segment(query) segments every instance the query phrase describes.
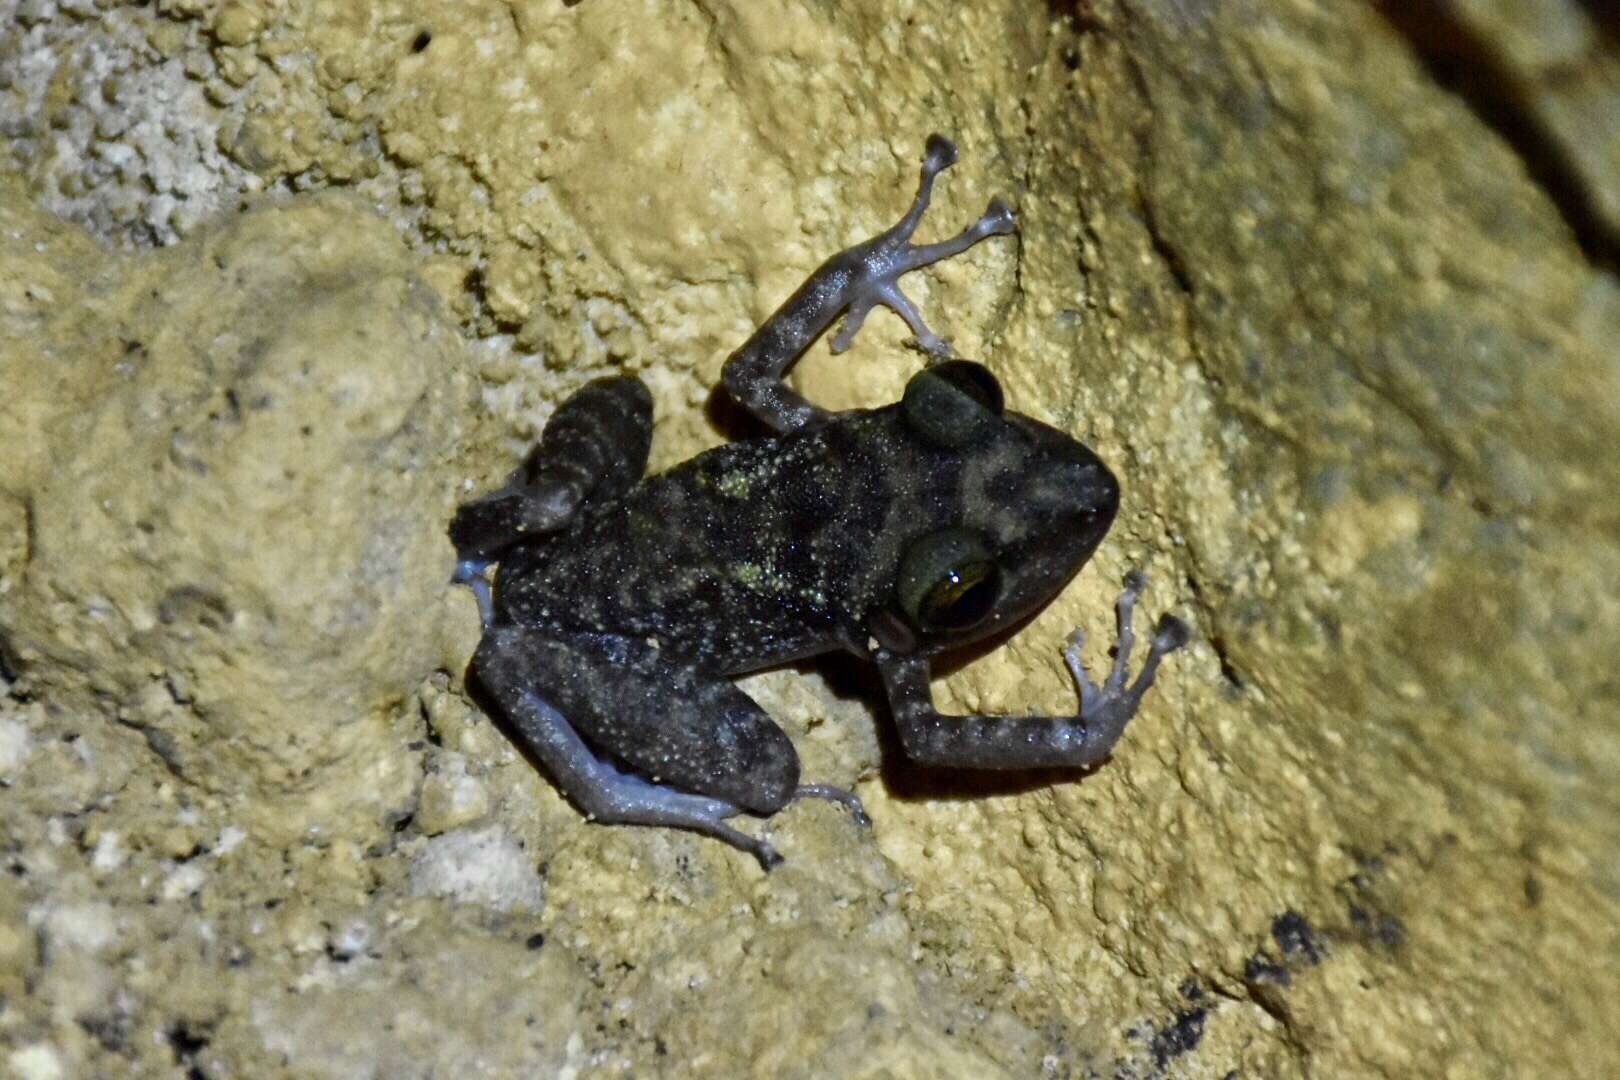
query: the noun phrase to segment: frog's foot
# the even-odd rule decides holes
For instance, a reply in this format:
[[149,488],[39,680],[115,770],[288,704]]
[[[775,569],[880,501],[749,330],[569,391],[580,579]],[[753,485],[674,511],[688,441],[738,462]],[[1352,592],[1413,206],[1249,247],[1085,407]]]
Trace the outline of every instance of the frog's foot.
[[880,304],[891,309],[907,322],[920,348],[936,357],[950,357],[950,343],[930,330],[911,300],[899,289],[898,280],[903,274],[959,254],[989,236],[1016,232],[1016,215],[1000,197],[993,198],[982,216],[948,241],[916,246],[909,242],[929,204],[935,177],[957,161],[956,146],[942,135],[932,134],[927,140],[918,190],[908,211],[894,226],[877,237],[841,254],[857,267],[842,325],[829,345],[833,354],[847,350],[873,307]]
[[1149,688],[1164,657],[1186,645],[1191,631],[1182,620],[1166,612],[1155,627],[1149,653],[1135,681],[1127,685],[1129,659],[1134,643],[1133,617],[1135,605],[1147,584],[1146,574],[1132,569],[1124,578],[1124,588],[1117,601],[1118,639],[1112,666],[1100,688],[1087,675],[1081,656],[1084,640],[1084,632],[1077,628],[1070,636],[1064,651],[1065,660],[1078,687],[1081,703],[1080,718],[1084,725],[1088,752],[1100,758],[1106,755],[1117,741]]
[[808,798],[817,798],[837,803],[845,807],[851,814],[857,824],[863,827],[870,827],[872,823],[859,797],[850,791],[827,784],[804,784],[797,787],[793,792],[792,801]]
[[459,559],[450,582],[468,587],[473,594],[477,603],[483,628],[487,631],[494,622],[493,602],[490,584],[484,573],[492,563],[491,559]]
[[573,519],[587,493],[575,478],[549,479],[537,484],[528,478],[529,466],[525,465],[514,472],[501,488],[459,507],[450,525],[450,538],[463,562],[487,564],[497,559],[503,549],[520,540],[559,531]]

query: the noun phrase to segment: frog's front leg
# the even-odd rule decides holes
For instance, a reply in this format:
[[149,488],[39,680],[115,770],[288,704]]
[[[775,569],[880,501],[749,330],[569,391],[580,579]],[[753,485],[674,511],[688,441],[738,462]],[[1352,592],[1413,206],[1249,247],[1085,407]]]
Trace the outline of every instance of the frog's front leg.
[[826,785],[799,785],[799,759],[789,739],[749,697],[725,679],[708,676],[663,657],[655,644],[613,635],[545,631],[499,625],[486,632],[472,663],[480,683],[496,698],[518,742],[531,750],[566,796],[591,819],[601,823],[669,826],[704,833],[754,855],[767,870],[782,860],[772,846],[729,825],[725,820],[745,811],[767,817],[799,798],[824,798],[848,806],[860,824],[869,823],[855,795]]
[[834,354],[848,347],[870,310],[879,303],[892,309],[907,322],[920,346],[935,356],[949,356],[949,342],[931,332],[910,300],[900,291],[898,278],[908,272],[960,253],[988,236],[1015,232],[1015,213],[1000,198],[993,199],[982,217],[951,239],[934,244],[912,245],[909,241],[929,204],[934,177],[957,161],[955,145],[937,133],[927,139],[918,191],[907,213],[892,227],[877,237],[833,255],[728,358],[721,377],[732,397],[770,427],[782,433],[826,418],[827,414],[786,385],[784,374],[841,312],[845,321],[830,346]]
[[1086,674],[1079,655],[1084,635],[1075,630],[1064,653],[1080,692],[1081,706],[1078,715],[1068,717],[948,716],[934,709],[929,684],[929,662],[921,656],[900,656],[883,649],[875,653],[906,755],[921,764],[984,769],[1014,769],[1094,765],[1110,753],[1152,682],[1163,657],[1187,644],[1190,630],[1180,619],[1166,613],[1157,624],[1147,658],[1135,682],[1127,685],[1128,663],[1134,640],[1132,623],[1135,604],[1146,583],[1144,575],[1134,571],[1127,575],[1117,608],[1120,635],[1112,668],[1100,689]]

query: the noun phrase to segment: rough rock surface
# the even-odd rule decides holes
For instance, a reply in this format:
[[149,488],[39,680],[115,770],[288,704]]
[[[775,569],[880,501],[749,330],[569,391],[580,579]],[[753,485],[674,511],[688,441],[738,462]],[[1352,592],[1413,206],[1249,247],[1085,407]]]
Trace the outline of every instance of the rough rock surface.
[[418,772],[402,742],[378,737],[399,705],[447,654],[420,624],[441,604],[447,543],[436,523],[455,498],[446,467],[469,399],[460,344],[390,228],[345,198],[267,205],[186,246],[143,258],[107,258],[74,230],[47,228],[37,245],[19,228],[4,261],[9,340],[0,372],[10,392],[2,411],[15,454],[8,471],[6,519],[23,526],[4,605],[10,650],[46,698],[93,695],[184,784],[241,803],[255,830],[285,841],[310,828],[351,832],[345,821],[405,812]]
[[[978,4],[525,3],[284,5],[196,0],[139,6],[0,1],[0,379],[0,802],[0,1067],[30,1078],[188,1069],[200,1075],[1331,1076],[1620,1075],[1620,689],[1609,659],[1619,635],[1620,287],[1604,233],[1616,146],[1577,117],[1604,101],[1620,49],[1591,4],[1454,5],[1438,39],[1402,18],[1321,2]],[[1001,190],[1019,206],[1024,230],[912,284],[938,328],[1002,375],[1012,406],[1067,426],[1112,462],[1126,483],[1122,517],[1094,563],[1061,599],[1004,647],[970,659],[938,684],[942,703],[1004,711],[1067,706],[1058,645],[1077,622],[1099,641],[1120,575],[1142,564],[1202,638],[1174,661],[1112,761],[1088,777],[929,777],[898,760],[851,669],[788,669],[744,681],[800,744],[808,776],[857,785],[877,821],[862,834],[831,806],[795,806],[767,826],[790,862],[768,877],[740,854],[687,834],[585,825],[475,707],[460,680],[477,633],[469,597],[448,588],[447,512],[469,488],[498,478],[562,392],[602,369],[638,370],[658,398],[657,465],[721,439],[703,405],[725,353],[825,254],[884,225],[908,195],[923,134],[934,128],[962,143],[928,227],[944,234]],[[876,317],[850,355],[807,359],[797,385],[833,408],[892,400],[917,364],[897,320]],[[1446,79],[1446,57],[1489,48],[1489,86]],[[355,195],[276,196],[233,209],[255,191],[342,187]]]

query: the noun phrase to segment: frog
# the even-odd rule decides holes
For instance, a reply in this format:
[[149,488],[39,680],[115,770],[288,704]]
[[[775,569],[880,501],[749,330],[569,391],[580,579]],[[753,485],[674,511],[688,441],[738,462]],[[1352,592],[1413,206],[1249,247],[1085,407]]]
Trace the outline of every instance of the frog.
[[[870,826],[860,797],[832,784],[801,782],[799,757],[787,733],[733,681],[741,675],[839,651],[876,666],[904,755],[921,766],[1005,770],[1095,767],[1111,754],[1165,658],[1190,640],[1188,624],[1168,612],[1157,621],[1145,661],[1132,681],[1133,611],[1147,580],[1133,569],[1116,603],[1118,638],[1110,670],[1099,686],[1082,663],[1083,632],[1071,633],[1062,654],[1079,690],[1078,712],[1055,716],[947,715],[935,707],[929,681],[936,657],[1015,630],[1050,602],[1092,556],[1116,517],[1120,483],[1094,451],[1062,430],[1007,409],[1000,383],[985,365],[955,355],[897,284],[901,276],[1017,230],[1016,214],[1000,196],[953,238],[913,244],[937,176],[957,162],[955,143],[938,133],[926,139],[917,193],[894,226],[829,258],[724,361],[720,380],[728,396],[765,429],[648,476],[653,399],[640,378],[620,374],[589,381],[553,410],[529,456],[496,489],[459,507],[448,530],[458,558],[454,580],[474,589],[483,626],[469,674],[512,738],[590,821],[692,830],[731,844],[769,870],[783,861],[775,846],[732,823],[742,814],[767,819],[802,798],[830,799]],[[928,360],[894,404],[833,412],[814,405],[787,383],[786,373],[841,316],[829,350],[841,354],[879,304],[900,315]]]

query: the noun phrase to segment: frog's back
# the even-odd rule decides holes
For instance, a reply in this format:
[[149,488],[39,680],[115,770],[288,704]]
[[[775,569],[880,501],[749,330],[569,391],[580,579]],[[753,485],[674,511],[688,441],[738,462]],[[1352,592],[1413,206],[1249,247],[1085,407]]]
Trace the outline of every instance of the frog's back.
[[650,638],[714,671],[743,671],[829,650],[864,617],[886,572],[883,539],[892,505],[885,479],[905,472],[894,468],[892,441],[877,437],[888,420],[881,411],[846,414],[816,430],[722,445],[637,485],[621,498],[588,509],[569,530],[519,546],[502,561],[496,593],[501,618],[518,624]]

